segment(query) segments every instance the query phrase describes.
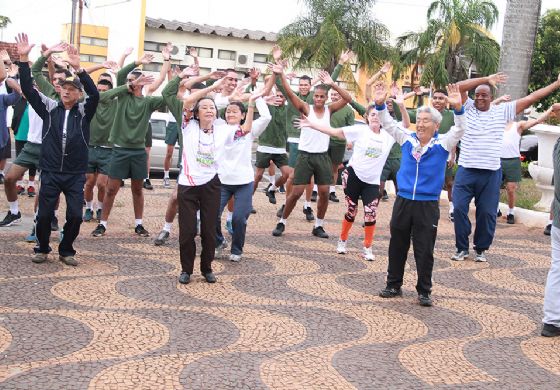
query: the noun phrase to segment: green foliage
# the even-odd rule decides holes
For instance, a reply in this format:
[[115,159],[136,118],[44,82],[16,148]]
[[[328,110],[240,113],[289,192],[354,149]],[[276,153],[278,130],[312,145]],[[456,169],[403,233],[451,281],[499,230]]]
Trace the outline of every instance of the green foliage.
[[[385,60],[391,57],[394,53],[389,44],[389,31],[385,26],[377,22],[372,16],[370,10],[374,0],[303,0],[307,7],[307,12],[300,16],[293,22],[286,26],[280,31],[278,42],[283,51],[285,57],[291,60],[295,69],[303,69],[320,68],[332,72],[338,61],[340,54],[347,49],[351,49],[356,55],[358,67],[376,68]],[[354,82],[348,63],[341,73],[342,78],[352,83]]]
[[436,87],[443,87],[450,82],[456,82],[467,78],[469,66],[474,63],[479,74],[487,75],[493,73],[497,70],[500,50],[499,45],[494,39],[489,36],[488,31],[498,19],[498,9],[492,0],[436,0],[431,3],[427,13],[427,28],[420,32],[408,32],[398,38],[397,47],[400,51],[400,58],[402,65],[416,68],[420,65],[424,66],[421,82],[424,86],[434,82]]
[[[529,81],[529,91],[532,92],[548,85],[557,79],[560,69],[560,9],[549,9],[540,20],[532,59],[532,69]],[[539,111],[543,111],[547,109],[555,102],[560,102],[560,92],[557,91],[543,99],[541,99],[537,107]]]
[[11,21],[9,17],[4,16],[0,15],[0,28],[5,28]]

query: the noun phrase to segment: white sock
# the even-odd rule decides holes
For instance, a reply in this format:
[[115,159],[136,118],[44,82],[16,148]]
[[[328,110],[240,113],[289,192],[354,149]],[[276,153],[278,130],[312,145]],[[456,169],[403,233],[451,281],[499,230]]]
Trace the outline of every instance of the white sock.
[[11,202],[7,202],[9,203],[10,213],[13,215],[15,215],[19,213],[19,209],[18,200]]
[[329,189],[330,193],[335,193],[336,191],[336,187],[334,186],[330,186]]
[[86,209],[92,209],[93,203],[93,201],[86,201]]
[[273,185],[274,185],[275,181],[275,175],[269,175],[269,183]]
[[509,208],[509,212],[508,213],[512,215],[514,215],[514,208]]
[[169,171],[164,171],[164,178],[169,178]]
[[171,231],[171,227],[172,229],[173,222],[165,222],[163,229],[164,230],[170,233]]
[[453,213],[454,211],[454,207],[453,203],[449,203],[449,213]]
[[286,219],[282,218],[280,218],[279,223],[281,223],[285,225],[286,225],[287,221]]
[[551,220],[550,218],[548,221],[548,224],[552,224],[553,222],[552,218]]
[[269,189],[269,191],[273,192],[277,190],[279,188],[277,187],[276,187],[274,183],[272,183]]
[[2,168],[0,171],[0,175],[4,175],[4,171]]
[[135,219],[135,226],[142,225],[142,219]]
[[304,208],[312,207],[311,206],[311,202],[309,202],[305,200],[304,203]]
[[16,183],[17,186],[23,186],[24,184],[23,180],[18,180]]
[[107,228],[107,221],[105,221],[101,220],[100,223],[102,225],[106,228]]
[[35,181],[33,180],[29,180],[28,182],[28,186],[32,186],[35,187]]
[[316,192],[318,192],[318,188],[316,184],[313,186],[313,191]]
[[226,220],[228,221],[232,221],[232,217],[233,213],[228,210],[227,213]]
[[196,216],[197,214],[197,219],[200,220],[200,210],[197,210]]
[[97,205],[97,210],[102,210],[103,208],[103,202],[99,202],[98,200]]
[[322,219],[316,218],[315,221],[315,227],[319,227],[323,226],[323,224],[324,220]]

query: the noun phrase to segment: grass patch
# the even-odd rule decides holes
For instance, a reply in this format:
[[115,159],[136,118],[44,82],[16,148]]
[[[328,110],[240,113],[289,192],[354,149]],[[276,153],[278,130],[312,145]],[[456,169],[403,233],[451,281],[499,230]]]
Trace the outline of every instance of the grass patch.
[[[531,210],[536,210],[532,207],[541,199],[541,192],[536,186],[533,180],[528,178],[522,178],[522,180],[519,184],[516,193],[516,202],[515,206],[518,207]],[[507,195],[505,189],[500,189],[500,202],[507,204]]]

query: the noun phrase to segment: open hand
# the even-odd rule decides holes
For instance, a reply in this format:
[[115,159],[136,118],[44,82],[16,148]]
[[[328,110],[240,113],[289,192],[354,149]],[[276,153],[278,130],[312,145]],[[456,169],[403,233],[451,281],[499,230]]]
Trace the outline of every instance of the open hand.
[[349,61],[354,55],[354,53],[350,50],[344,50],[340,56],[339,60],[339,64],[342,65]]
[[145,65],[150,63],[152,62],[154,57],[153,55],[149,53],[146,53],[139,59],[140,63]]
[[335,83],[334,82],[328,72],[324,71],[320,71],[318,75],[318,76],[322,83],[326,85],[331,86]]
[[131,84],[133,87],[149,85],[153,83],[155,79],[152,75],[142,74],[142,75],[138,77],[133,81],[132,80]]
[[66,50],[67,54],[68,60],[69,65],[77,71],[80,67],[80,56],[78,51],[76,47],[69,45]]
[[275,62],[281,61],[280,60],[282,56],[282,50],[278,45],[274,45],[272,49],[272,54],[274,61]]
[[502,84],[506,82],[508,78],[508,76],[504,73],[502,72],[498,72],[500,73],[493,74],[489,76],[488,77],[488,83],[494,87],[498,84]]
[[311,127],[311,123],[309,119],[304,115],[302,114],[300,118],[295,118],[293,121],[294,128],[295,127],[301,129],[304,127]]
[[447,89],[448,94],[447,99],[448,104],[453,107],[456,111],[460,111],[462,107],[462,98],[460,90],[458,85],[456,84],[448,84]]
[[21,33],[15,38],[18,52],[19,55],[27,57],[29,53],[35,45],[34,44],[30,44],[28,38],[27,34],[23,33]]

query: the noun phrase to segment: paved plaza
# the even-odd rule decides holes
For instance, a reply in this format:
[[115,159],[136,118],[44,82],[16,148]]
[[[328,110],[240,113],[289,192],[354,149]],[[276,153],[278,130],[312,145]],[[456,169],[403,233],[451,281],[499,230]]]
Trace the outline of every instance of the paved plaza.
[[[0,389],[9,389],[363,389],[484,388],[495,389],[560,389],[560,338],[550,339],[540,337],[544,284],[550,261],[550,240],[538,229],[500,222],[488,263],[452,262],[449,258],[454,251],[453,225],[447,220],[447,201],[442,201],[434,277],[433,308],[420,307],[416,301],[414,263],[409,255],[403,297],[385,301],[376,294],[384,286],[389,236],[388,226],[393,200],[381,203],[374,246],[375,262],[361,260],[361,223],[356,223],[351,233],[348,255],[336,255],[335,250],[344,203],[330,203],[325,226],[331,237],[327,240],[311,237],[312,225],[304,220],[301,201],[289,220],[284,237],[272,237],[276,209],[261,191],[253,197],[258,213],[250,218],[244,257],[240,264],[221,259],[214,262],[217,284],[207,284],[197,271],[190,285],[176,283],[180,270],[176,222],[169,245],[157,248],[151,243],[161,228],[170,190],[163,189],[160,180],[155,180],[155,191],[147,191],[144,224],[153,237],[141,238],[133,235],[133,213],[129,185],[118,194],[105,238],[91,238],[95,223],[84,223],[77,244],[79,267],[65,266],[52,254],[46,264],[32,264],[32,245],[23,241],[28,229],[0,229]],[[24,217],[30,222],[32,199],[20,196]],[[0,204],[3,215],[7,207],[2,187]],[[279,204],[285,196],[278,194]]]

